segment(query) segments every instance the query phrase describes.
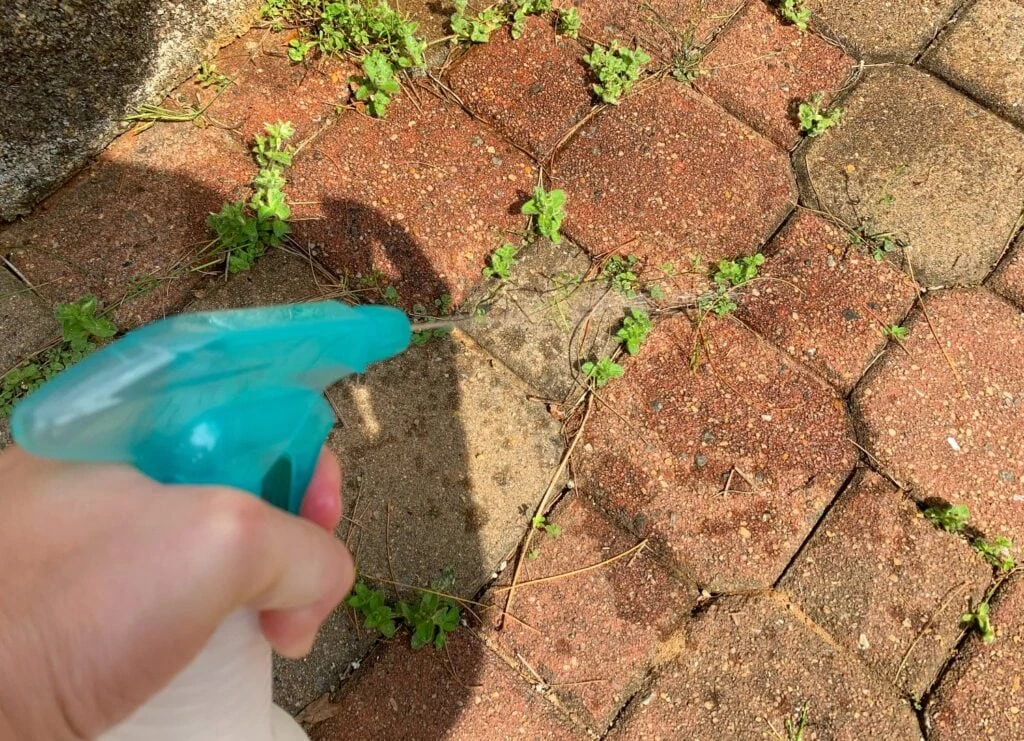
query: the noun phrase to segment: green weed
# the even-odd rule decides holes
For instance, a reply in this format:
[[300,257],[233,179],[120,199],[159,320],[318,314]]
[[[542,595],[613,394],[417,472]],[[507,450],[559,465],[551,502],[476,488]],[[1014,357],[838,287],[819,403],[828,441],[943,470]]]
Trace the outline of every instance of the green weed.
[[601,388],[614,379],[621,377],[624,373],[624,368],[607,357],[604,357],[595,362],[591,361],[584,362],[581,367],[584,376],[592,380],[596,388]]
[[517,0],[513,11],[510,32],[513,39],[520,39],[526,29],[528,15],[538,15],[552,10],[552,5],[551,0]]
[[599,44],[595,44],[589,53],[583,57],[597,81],[592,86],[593,90],[603,102],[615,105],[619,103],[622,96],[629,92],[639,78],[645,65],[650,62],[650,56],[640,48],[632,49],[620,46],[617,41],[612,41],[610,48],[606,49]]
[[840,122],[843,114],[843,109],[839,107],[828,109],[822,107],[824,97],[822,93],[816,93],[808,101],[800,103],[798,109],[798,116],[801,132],[810,137],[817,137]]
[[653,329],[653,325],[648,314],[640,309],[632,308],[629,316],[624,317],[623,326],[617,332],[615,336],[624,344],[628,353],[633,356],[637,355],[641,346]]
[[519,249],[514,245],[506,243],[495,250],[490,257],[490,265],[483,269],[483,275],[500,280],[510,280],[512,267],[518,262],[516,258]]
[[457,628],[461,617],[461,608],[455,600],[437,593],[451,590],[454,585],[454,578],[450,569],[446,569],[440,578],[431,584],[432,591],[421,590],[419,600],[415,602],[400,600],[394,605],[389,603],[383,591],[371,588],[362,581],[358,582],[346,602],[363,620],[364,627],[378,631],[387,638],[394,637],[401,620],[411,632],[411,645],[415,650],[432,643],[439,651],[444,647],[447,636]]
[[234,273],[248,270],[267,249],[278,246],[290,232],[288,221],[290,213],[283,190],[285,183],[284,171],[292,162],[292,150],[286,141],[294,135],[294,127],[288,121],[265,125],[266,136],[258,135],[252,151],[259,166],[259,171],[253,182],[255,192],[248,203],[242,201],[225,204],[220,212],[208,215],[207,224],[217,234],[211,249],[225,257],[228,271]]
[[359,86],[355,93],[356,100],[368,102],[369,111],[374,117],[383,118],[386,114],[387,107],[391,100],[400,90],[400,85],[395,75],[395,70],[384,53],[377,48],[362,59],[362,66],[364,76],[353,79]]
[[705,313],[713,313],[717,316],[725,316],[736,310],[737,305],[733,299],[733,291],[749,283],[757,277],[760,266],[764,264],[765,258],[761,253],[743,257],[732,260],[720,260],[712,277],[713,286],[711,291],[698,298],[698,308]]
[[[428,319],[449,316],[451,312],[452,297],[448,294],[444,294],[433,301],[434,315],[428,315],[426,307],[421,304],[414,304],[411,310],[411,315],[415,318]],[[440,339],[451,335],[451,328],[442,327],[423,331],[413,331],[412,338],[412,343],[417,346],[426,345],[432,339]]]
[[125,116],[125,121],[134,122],[138,125],[134,129],[140,133],[158,122],[191,122],[201,127],[205,125],[202,115],[204,109],[198,109],[188,106],[180,110],[175,110],[153,105],[141,105],[133,112]]
[[0,418],[8,416],[17,401],[84,357],[104,341],[114,336],[117,331],[115,324],[101,315],[97,315],[98,301],[93,295],[87,295],[74,302],[57,305],[55,315],[61,329],[61,342],[9,371],[0,380]]
[[785,718],[785,723],[786,741],[804,741],[804,733],[808,719],[808,710],[806,704],[801,708],[800,713],[795,722],[790,718]]
[[1015,561],[1011,553],[1013,546],[1013,541],[1004,536],[998,536],[990,541],[980,538],[974,539],[972,545],[985,561],[1002,571],[1011,571],[1015,566]]
[[386,637],[393,637],[397,629],[397,625],[395,619],[398,615],[387,602],[385,595],[382,591],[371,588],[361,581],[355,585],[352,592],[345,601],[347,605],[355,610],[364,619],[363,626],[368,629],[376,630]]
[[796,26],[801,30],[807,30],[808,25],[811,15],[811,10],[805,4],[805,0],[781,0],[779,7],[779,11],[782,18]]
[[973,611],[962,614],[961,619],[961,623],[968,629],[972,628],[976,629],[984,643],[990,643],[994,641],[996,637],[994,628],[990,619],[990,607],[988,601],[982,601]]
[[955,505],[949,504],[929,507],[924,510],[924,516],[936,526],[949,533],[957,533],[963,531],[969,520],[969,511],[966,505],[959,504]]
[[887,325],[882,328],[882,332],[885,337],[894,341],[901,342],[907,338],[908,330],[904,327],[897,324]]
[[215,63],[209,62],[202,62],[196,75],[196,81],[203,89],[213,86],[222,89],[232,83],[230,79],[217,71]]
[[678,47],[673,55],[670,69],[673,78],[682,83],[691,84],[700,76],[700,68],[703,58],[701,53],[694,43],[693,31],[691,30],[680,36]]
[[449,20],[449,24],[453,33],[459,41],[474,43],[485,43],[489,41],[491,34],[502,27],[508,20],[504,10],[495,4],[474,15],[467,15],[468,0],[453,0],[454,11]]
[[627,298],[636,298],[640,285],[639,277],[636,272],[639,260],[634,254],[623,257],[614,254],[605,264],[601,276],[608,281],[613,290]]
[[567,198],[564,190],[557,189],[545,192],[543,186],[537,185],[532,198],[521,207],[521,214],[534,216],[537,231],[556,245],[561,242],[560,229],[566,214],[565,207]]
[[556,24],[556,30],[558,34],[571,38],[577,38],[581,27],[581,20],[578,11],[575,7],[564,8],[559,9]]
[[531,521],[531,527],[537,530],[541,530],[551,537],[559,537],[562,533],[562,529],[559,525],[549,522],[545,516],[541,514],[536,514]]
[[875,261],[880,263],[888,254],[898,251],[906,246],[903,242],[896,238],[895,234],[890,232],[878,233],[861,230],[859,232],[853,231],[849,232],[851,244],[858,246],[863,246],[868,250]]

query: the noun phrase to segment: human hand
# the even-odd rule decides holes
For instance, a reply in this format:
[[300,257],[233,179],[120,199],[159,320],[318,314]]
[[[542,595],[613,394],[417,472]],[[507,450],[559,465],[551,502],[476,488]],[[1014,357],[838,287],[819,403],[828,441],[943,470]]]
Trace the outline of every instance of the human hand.
[[298,657],[309,651],[321,622],[351,588],[355,576],[351,555],[332,533],[341,515],[341,472],[335,457],[323,451],[298,518],[277,510],[249,494],[220,486],[164,486],[125,466],[59,462],[36,458],[15,447],[0,454],[0,739],[89,739],[124,719],[184,669],[228,614],[243,606],[259,610],[262,631],[273,647],[284,656]]

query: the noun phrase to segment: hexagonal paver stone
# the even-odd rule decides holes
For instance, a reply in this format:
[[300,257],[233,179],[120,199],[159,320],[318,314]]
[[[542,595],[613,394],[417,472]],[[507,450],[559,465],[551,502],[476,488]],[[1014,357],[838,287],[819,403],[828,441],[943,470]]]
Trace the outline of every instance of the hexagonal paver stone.
[[917,291],[912,281],[888,262],[876,262],[868,255],[851,247],[849,236],[840,228],[808,211],[800,210],[767,247],[768,258],[760,273],[762,277],[741,294],[739,317],[762,335],[824,376],[844,394],[848,393],[886,343],[883,327],[899,323],[910,308]]
[[993,643],[985,644],[975,636],[971,636],[950,670],[944,676],[927,709],[931,725],[930,737],[938,741],[963,741],[1017,739],[1024,737],[1024,622],[1024,579],[1018,574],[1003,585],[993,600],[990,615],[997,637]]
[[828,33],[841,41],[855,56],[873,60],[911,62],[934,38],[961,3],[956,0],[927,0],[913,3],[882,0],[811,0],[808,4],[812,11],[814,24],[824,26]]
[[469,108],[514,142],[541,158],[548,154],[573,125],[590,110],[592,99],[589,74],[582,60],[585,50],[576,40],[556,35],[552,25],[538,18],[529,18],[525,35],[514,41],[507,29],[493,35],[489,43],[474,46],[450,73],[450,85]]
[[12,366],[60,335],[60,330],[51,308],[38,298],[32,290],[0,265],[0,376]]
[[[961,631],[961,614],[982,600],[991,580],[992,570],[963,539],[941,531],[927,521],[914,503],[881,477],[865,469],[839,499],[780,583],[814,622],[826,629],[841,646],[864,659],[880,676],[920,699],[954,650]],[[870,523],[870,536],[865,536],[865,523]]]
[[613,335],[621,326],[630,302],[620,294],[609,290],[606,281],[590,276],[591,260],[566,240],[557,245],[543,239],[520,252],[510,280],[492,298],[491,293],[497,289],[492,280],[484,284],[472,298],[487,307],[486,318],[464,324],[462,328],[487,350],[548,398],[561,401],[575,391],[581,393],[584,388],[575,381],[581,361],[610,354],[620,343]]
[[[660,322],[639,354],[625,363],[625,377],[606,387],[586,429],[585,445],[576,465],[582,489],[631,528],[669,551],[681,568],[712,592],[766,587],[776,580],[855,464],[856,452],[844,405],[831,388],[749,330],[728,319],[704,322],[699,338],[688,319],[677,317]],[[697,371],[689,370],[694,356],[701,358]]]
[[652,265],[673,260],[680,267],[699,254],[706,262],[753,252],[777,228],[795,203],[796,193],[788,159],[782,151],[697,94],[669,79],[599,114],[575,135],[555,164],[554,182],[568,191],[566,231],[593,255],[634,253]]
[[[908,703],[898,697],[895,690],[870,674],[856,659],[825,639],[799,610],[787,606],[782,596],[767,593],[749,598],[722,598],[697,617],[686,631],[686,647],[677,660],[661,669],[650,690],[633,702],[608,739],[844,739],[895,739],[913,741],[921,738],[917,720]],[[795,735],[802,709],[806,709],[806,726],[802,736]]]
[[1020,307],[1024,307],[1024,234],[1016,243],[1017,244],[1000,264],[989,280],[988,285],[999,293],[1013,301]]
[[109,305],[123,300],[114,317],[122,330],[181,309],[202,277],[188,270],[189,263],[209,244],[212,236],[205,222],[209,213],[219,211],[225,202],[247,199],[256,167],[249,152],[226,132],[216,127],[198,128],[189,123],[158,123],[142,133],[128,132],[117,139],[88,167],[48,199],[33,214],[0,230],[0,248],[43,296],[54,303],[72,301],[90,292]]
[[[629,551],[637,545],[637,539],[612,525],[588,504],[574,496],[560,506],[550,522],[562,530],[557,538],[535,533],[534,550],[524,562],[511,614],[523,622],[507,618],[502,631],[488,630],[486,634],[512,662],[523,661],[551,686],[562,704],[584,719],[597,734],[605,730],[625,702],[639,689],[650,667],[665,653],[669,658],[677,648],[670,634],[695,604],[698,590],[678,584],[660,568],[649,554],[638,552],[587,572],[531,585],[529,581],[548,578],[596,564]],[[485,599],[501,610],[506,602],[511,567]]]
[[718,101],[729,111],[786,150],[799,141],[800,131],[796,115],[799,103],[818,93],[825,94],[823,102],[827,105],[853,72],[854,60],[840,49],[812,33],[801,32],[794,26],[783,22],[775,9],[762,2],[752,2],[717,38],[702,64],[706,74],[697,80],[697,86]]
[[335,706],[337,715],[310,730],[312,741],[339,741],[368,737],[398,739],[448,739],[462,741],[528,739],[586,739],[584,729],[577,729],[516,673],[465,630],[460,630],[450,638],[444,651],[437,651],[430,646],[416,651],[409,648],[407,636],[400,634],[351,681]]
[[680,51],[683,38],[692,30],[694,43],[699,46],[705,44],[717,29],[726,24],[743,5],[742,0],[632,0],[556,0],[555,7],[577,7],[582,24],[581,35],[607,45],[614,39],[625,45],[637,43],[648,52],[667,61]]
[[982,0],[966,9],[955,21],[937,46],[930,50],[924,63],[963,90],[1020,125],[1024,126],[1024,4],[1019,0]]
[[998,260],[1013,232],[1024,201],[1024,134],[929,75],[906,67],[884,67],[871,70],[844,103],[846,111],[843,123],[818,139],[805,151],[810,186],[823,208],[855,227],[858,223],[871,232],[893,232],[909,246],[905,251],[919,281],[928,286],[980,283]]
[[407,90],[390,105],[386,119],[378,120],[349,111],[307,148],[290,171],[288,194],[293,206],[294,229],[301,244],[316,243],[329,266],[349,275],[348,290],[371,290],[382,281],[396,286],[402,305],[426,304],[447,292],[458,303],[480,281],[487,256],[508,239],[508,233],[521,232],[528,222],[518,211],[536,183],[537,173],[529,158],[461,110],[415,85],[406,85]]
[[853,394],[853,405],[862,427],[864,446],[886,472],[908,487],[917,500],[936,498],[969,506],[971,524],[990,538],[1003,535],[1024,543],[1024,375],[1024,318],[1020,311],[987,291],[949,290],[927,296],[924,304],[939,341],[933,337],[925,317],[916,309],[907,325],[906,352],[891,349]]

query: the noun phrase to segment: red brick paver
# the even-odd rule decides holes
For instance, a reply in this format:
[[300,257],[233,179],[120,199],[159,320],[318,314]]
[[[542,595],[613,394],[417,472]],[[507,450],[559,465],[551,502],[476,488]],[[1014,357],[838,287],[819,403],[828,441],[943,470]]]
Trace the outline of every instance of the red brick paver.
[[390,739],[440,739],[474,741],[481,739],[570,739],[583,737],[582,730],[577,730],[511,669],[466,631],[460,631],[450,639],[445,650],[440,653],[429,647],[416,651],[409,648],[406,637],[401,635],[378,655],[345,690],[340,699],[342,708],[338,715],[313,729],[310,737],[315,741],[341,741],[345,739],[385,738]]
[[201,276],[187,273],[172,278],[175,266],[186,265],[212,238],[205,219],[226,202],[247,198],[256,167],[249,153],[226,132],[212,126],[201,130],[190,123],[159,123],[139,134],[127,133],[116,140],[91,165],[46,201],[31,217],[0,230],[0,249],[41,293],[54,302],[72,301],[91,292],[109,304],[141,291],[116,312],[117,324],[124,329],[181,309]]
[[556,163],[554,182],[569,192],[567,231],[593,254],[634,253],[655,265],[672,259],[680,266],[698,254],[708,261],[753,252],[778,226],[793,206],[797,195],[787,156],[780,150],[703,98],[669,79],[598,115],[575,136]]
[[376,120],[348,111],[306,150],[290,172],[289,198],[294,203],[295,231],[302,242],[313,242],[322,248],[325,261],[336,269],[366,276],[376,267],[398,289],[404,306],[419,302],[429,305],[439,294],[449,293],[457,303],[480,279],[486,256],[527,225],[518,208],[536,184],[536,170],[528,157],[493,134],[458,107],[442,101],[427,91],[414,89],[391,104],[386,120]]
[[908,486],[917,500],[937,498],[969,506],[972,524],[989,537],[1003,535],[1024,542],[1024,375],[1024,318],[1017,309],[985,290],[951,290],[929,295],[924,303],[939,341],[933,337],[925,317],[917,311],[908,325],[907,353],[892,349],[854,394],[854,406],[863,428],[863,444],[883,469]]
[[541,157],[549,153],[567,131],[588,112],[592,102],[589,74],[582,60],[585,50],[577,41],[556,35],[552,26],[538,18],[530,18],[524,36],[514,41],[508,31],[497,32],[489,43],[473,47],[451,73],[450,84],[466,105],[514,142]]
[[739,317],[768,339],[821,374],[843,393],[848,393],[874,358],[887,345],[882,327],[899,323],[909,310],[917,291],[912,281],[888,262],[875,262],[869,254],[851,247],[849,236],[841,229],[808,211],[799,211],[765,249],[769,256],[761,272],[762,279],[753,284],[742,295]]
[[678,316],[657,326],[640,355],[626,363],[626,376],[601,392],[602,401],[587,428],[586,445],[578,465],[584,490],[642,534],[654,536],[703,587],[716,591],[763,587],[773,583],[852,469],[857,456],[844,406],[828,385],[803,370],[782,353],[731,320],[707,321],[702,331],[711,353],[695,373],[688,368],[696,338],[689,320]]
[[1024,613],[1024,579],[1018,574],[1005,584],[992,603],[991,619],[997,635],[995,642],[986,645],[975,636],[970,636],[962,653],[945,676],[927,709],[933,729],[931,738],[937,741],[992,739],[998,741],[1024,738]]
[[811,618],[830,633],[835,641],[873,667],[880,677],[921,698],[953,651],[960,633],[960,615],[983,598],[992,576],[992,569],[959,537],[942,532],[925,519],[914,503],[878,475],[866,470],[839,500],[780,583]]
[[839,48],[812,33],[802,32],[794,25],[784,23],[776,10],[760,0],[753,0],[718,38],[702,64],[706,74],[697,81],[698,88],[712,96],[728,110],[783,148],[790,148],[800,139],[800,132],[796,116],[798,104],[821,92],[827,105],[850,76],[855,62]]
[[[507,618],[503,631],[489,633],[512,659],[521,657],[549,683],[562,701],[585,716],[594,731],[602,732],[628,698],[638,689],[649,667],[658,659],[659,652],[673,650],[663,643],[696,601],[697,591],[674,582],[647,554],[636,554],[589,572],[518,589],[511,613],[528,625]],[[525,562],[520,581],[544,578],[599,563],[624,552],[637,544],[636,539],[616,528],[580,499],[574,497],[559,509],[551,521],[563,529],[557,539],[537,534],[533,542],[538,546],[536,557]],[[500,608],[505,602],[507,591],[500,585],[489,598]]]
[[915,716],[906,702],[898,698],[894,690],[872,676],[857,661],[826,640],[796,609],[788,608],[781,597],[767,594],[748,599],[730,598],[720,600],[696,619],[686,634],[686,647],[677,660],[663,669],[648,693],[632,704],[609,739],[786,739],[786,719],[795,725],[802,707],[807,709],[807,724],[802,738],[853,741],[864,739],[896,739],[911,741],[921,738]]

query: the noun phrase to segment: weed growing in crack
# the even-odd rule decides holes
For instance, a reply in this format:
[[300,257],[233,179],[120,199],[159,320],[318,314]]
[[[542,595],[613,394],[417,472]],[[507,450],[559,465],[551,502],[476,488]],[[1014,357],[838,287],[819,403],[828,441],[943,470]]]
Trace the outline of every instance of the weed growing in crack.
[[623,321],[623,325],[615,335],[625,347],[630,356],[637,355],[641,346],[646,340],[653,328],[651,320],[647,313],[634,307]]
[[924,510],[924,516],[933,524],[948,533],[958,533],[963,531],[969,521],[969,511],[966,505],[958,504],[948,504],[929,507]]
[[1015,560],[1011,554],[1013,546],[1012,540],[1004,536],[998,536],[989,541],[983,538],[977,538],[972,542],[972,546],[984,560],[999,570],[1005,572],[1013,570],[1015,566]]
[[799,29],[803,31],[807,30],[811,15],[811,9],[805,5],[805,0],[781,0],[779,7],[779,12],[783,19],[794,25]]
[[581,370],[584,376],[592,381],[595,388],[600,388],[604,386],[612,380],[623,376],[624,372],[624,368],[607,357],[599,358],[596,362],[592,361],[584,362],[581,366]]
[[0,378],[0,418],[8,416],[19,400],[65,369],[76,363],[116,334],[117,328],[113,322],[97,312],[100,307],[95,296],[87,295],[74,302],[61,304],[56,307],[55,316],[61,328],[61,342],[45,351],[13,368]]
[[449,23],[452,32],[460,42],[479,43],[489,42],[491,34],[498,30],[507,23],[507,16],[503,9],[497,5],[493,5],[481,11],[475,15],[468,14],[468,0],[453,0],[454,11],[450,18]]
[[547,191],[539,184],[535,189],[532,197],[521,207],[521,214],[535,216],[534,222],[537,232],[555,244],[559,244],[561,240],[560,229],[566,214],[565,205],[567,200],[565,191],[558,189]]
[[978,604],[976,608],[972,611],[962,614],[961,621],[965,628],[977,630],[981,638],[984,643],[990,643],[994,641],[996,637],[994,628],[990,619],[990,609],[989,602],[987,600]]
[[609,282],[610,287],[616,292],[627,298],[636,298],[640,285],[640,281],[636,271],[639,260],[635,255],[629,255],[625,257],[614,255],[607,260],[602,270],[602,277]]
[[345,601],[363,620],[363,626],[379,632],[387,638],[393,637],[397,631],[400,619],[411,632],[410,644],[413,649],[419,649],[431,643],[438,650],[443,649],[448,635],[456,630],[461,619],[461,608],[457,601],[440,593],[451,591],[454,586],[453,571],[449,568],[443,571],[441,576],[431,584],[431,590],[420,590],[419,600],[414,602],[400,601],[390,604],[384,592],[370,587],[363,581],[357,582],[352,593]]
[[[433,302],[435,311],[432,315],[428,315],[427,308],[421,304],[414,304],[410,313],[413,318],[428,320],[451,315],[452,297],[448,294],[443,294]],[[412,344],[419,346],[425,345],[433,339],[440,339],[450,336],[451,328],[443,327],[421,331],[416,331],[413,324]]]
[[620,46],[617,41],[613,41],[608,50],[596,43],[589,53],[582,57],[597,80],[591,87],[595,93],[603,102],[615,105],[619,103],[623,95],[629,92],[639,78],[645,65],[651,61],[650,56],[640,48],[632,49]]
[[536,514],[531,521],[531,527],[544,532],[550,537],[556,538],[561,536],[563,530],[559,525],[549,522],[545,516],[541,514]]
[[511,276],[511,270],[518,261],[516,257],[518,249],[515,245],[507,243],[496,249],[489,259],[490,264],[483,269],[483,275],[487,277],[495,278],[499,280],[508,280]]
[[231,80],[226,76],[217,71],[215,62],[202,62],[195,77],[197,84],[204,89],[215,85],[219,90],[231,84]]
[[552,10],[552,5],[551,0],[519,0],[515,5],[513,10],[510,31],[512,39],[520,39],[526,29],[528,15],[538,15]]
[[901,342],[907,338],[908,331],[904,326],[897,324],[887,325],[882,328],[883,335],[887,338],[897,342]]
[[700,67],[703,60],[702,54],[695,44],[692,29],[680,36],[678,46],[673,55],[670,68],[673,78],[682,83],[691,84],[700,76]]
[[581,26],[581,20],[578,11],[575,7],[559,8],[556,24],[556,32],[561,35],[571,38],[578,38],[579,33]]
[[817,137],[840,122],[844,110],[839,106],[828,109],[823,107],[824,96],[820,92],[815,94],[807,101],[800,103],[798,109],[798,117],[801,132],[809,137]]
[[738,308],[733,298],[733,291],[753,281],[757,277],[760,266],[766,261],[762,253],[755,253],[754,255],[737,258],[733,260],[720,260],[712,277],[713,286],[711,291],[698,298],[698,307],[703,314],[712,313],[719,317],[729,315]]
[[395,70],[384,53],[378,49],[371,52],[363,58],[361,65],[364,75],[353,79],[359,86],[355,93],[356,100],[366,102],[371,115],[378,118],[383,118],[386,114],[387,107],[393,98],[400,90],[400,85],[395,74]]
[[291,231],[287,222],[291,214],[283,190],[285,183],[284,170],[291,165],[293,150],[286,142],[294,135],[294,128],[290,122],[265,125],[266,136],[257,135],[253,152],[260,169],[253,181],[255,192],[248,203],[241,201],[225,204],[220,212],[208,215],[207,224],[217,235],[210,248],[226,260],[228,273],[237,273],[250,269],[258,258],[269,248],[277,247]]

